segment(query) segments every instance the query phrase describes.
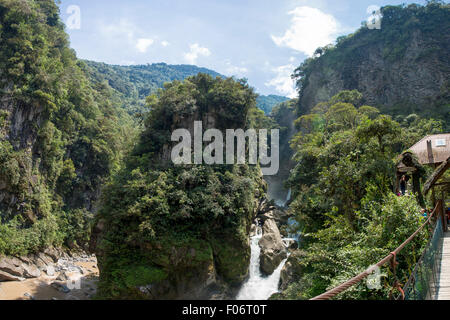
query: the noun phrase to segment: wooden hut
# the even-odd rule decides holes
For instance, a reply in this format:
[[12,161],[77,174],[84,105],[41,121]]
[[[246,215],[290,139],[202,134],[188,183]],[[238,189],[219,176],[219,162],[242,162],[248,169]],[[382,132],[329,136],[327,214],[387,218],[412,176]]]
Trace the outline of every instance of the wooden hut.
[[[427,194],[431,189],[434,205],[436,202],[436,197],[442,198],[444,206],[448,201],[447,196],[449,194],[450,180],[445,177],[445,172],[450,168],[450,133],[438,134],[426,136],[401,155],[397,165],[397,181],[396,192],[398,192],[400,177],[405,174],[412,175],[413,179],[413,191],[418,197],[422,205],[424,203],[422,194]],[[425,183],[422,191],[420,186],[420,178],[422,166],[430,166],[435,170]],[[441,194],[435,195],[435,187],[440,187]]]

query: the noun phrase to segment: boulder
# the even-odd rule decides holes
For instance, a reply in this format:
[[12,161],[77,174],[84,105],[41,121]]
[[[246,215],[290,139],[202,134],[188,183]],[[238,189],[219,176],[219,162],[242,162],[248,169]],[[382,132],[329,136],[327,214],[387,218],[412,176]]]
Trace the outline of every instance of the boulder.
[[259,220],[260,219],[262,222],[266,222],[265,221],[270,219],[272,220],[274,219],[273,210],[269,210],[271,211],[268,211],[264,213],[260,214],[257,216]]
[[10,274],[6,272],[0,271],[0,282],[11,281],[23,281],[26,280],[22,277],[15,276]]
[[53,259],[44,253],[43,252],[39,252],[36,256],[43,261],[46,265],[50,265],[54,263]]
[[68,272],[61,272],[57,278],[55,279],[61,281],[66,281],[70,280],[70,276],[66,273]]
[[51,277],[53,277],[55,274],[55,268],[51,265],[49,265],[45,270],[47,275]]
[[60,282],[53,282],[52,284],[51,282],[51,287],[52,287],[57,290],[64,293],[69,293],[71,290],[64,284],[66,283]]
[[292,213],[291,213],[288,211],[287,210],[275,209],[272,213],[273,216],[275,221],[280,225],[281,224],[288,224],[289,218],[292,217]]
[[41,273],[41,272],[36,265],[32,264],[23,264],[24,273],[24,277],[27,278],[36,278],[40,277]]
[[24,277],[25,270],[22,266],[24,263],[18,259],[14,257],[10,258],[11,257],[4,257],[0,259],[0,271],[2,271],[18,277]]
[[287,256],[287,251],[285,246],[283,243],[278,227],[273,219],[269,219],[264,222],[263,229],[263,235],[259,242],[259,246],[261,247],[261,252],[260,256],[261,266],[260,266],[263,273],[270,275],[279,265]]
[[53,263],[55,263],[57,262],[61,255],[61,253],[56,249],[52,247],[44,250],[44,254],[49,257],[53,260]]

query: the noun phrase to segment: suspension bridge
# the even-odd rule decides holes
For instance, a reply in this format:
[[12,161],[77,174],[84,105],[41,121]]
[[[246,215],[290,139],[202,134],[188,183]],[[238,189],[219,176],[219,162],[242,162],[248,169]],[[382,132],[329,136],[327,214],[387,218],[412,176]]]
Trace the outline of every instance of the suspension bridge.
[[[443,200],[439,200],[424,224],[419,227],[416,231],[397,248],[375,264],[374,267],[380,268],[386,265],[390,266],[395,279],[393,284],[391,294],[395,289],[399,294],[390,296],[392,299],[403,300],[450,300],[450,233],[448,229]],[[403,285],[397,280],[396,275],[397,257],[405,247],[407,247],[421,232],[427,226],[431,231],[431,236],[425,249],[416,264],[407,282]],[[374,270],[372,267],[359,274],[351,279],[332,289],[322,294],[311,299],[312,300],[327,300],[332,299],[343,292],[366,279]]]

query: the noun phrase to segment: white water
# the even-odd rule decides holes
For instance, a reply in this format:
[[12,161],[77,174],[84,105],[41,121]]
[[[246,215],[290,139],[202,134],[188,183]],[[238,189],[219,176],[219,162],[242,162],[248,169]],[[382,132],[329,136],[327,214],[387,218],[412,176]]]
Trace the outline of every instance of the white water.
[[285,202],[284,205],[285,207],[287,204],[291,199],[291,187],[288,191],[287,197]]
[[275,271],[269,276],[263,276],[260,270],[260,247],[258,243],[262,236],[262,232],[260,228],[257,229],[257,235],[251,238],[251,255],[249,273],[249,277],[240,290],[236,298],[238,300],[266,300],[273,294],[278,292],[278,286],[282,269],[287,260],[288,259],[283,260]]
[[276,205],[280,207],[287,207],[287,203],[291,200],[291,189],[289,189],[287,195],[286,194],[286,199],[282,200],[283,199],[272,199],[274,200]]

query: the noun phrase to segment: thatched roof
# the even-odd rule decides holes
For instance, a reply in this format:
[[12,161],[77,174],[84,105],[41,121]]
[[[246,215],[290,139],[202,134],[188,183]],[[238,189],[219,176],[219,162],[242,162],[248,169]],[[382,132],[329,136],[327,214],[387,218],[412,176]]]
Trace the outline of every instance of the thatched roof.
[[[438,165],[442,163],[447,160],[450,156],[450,132],[445,134],[438,134],[426,136],[410,148],[405,154],[409,152],[413,154],[417,160],[421,165]],[[406,165],[401,161],[398,166],[399,169],[405,169]]]

